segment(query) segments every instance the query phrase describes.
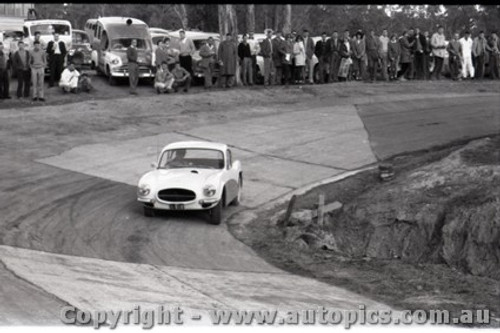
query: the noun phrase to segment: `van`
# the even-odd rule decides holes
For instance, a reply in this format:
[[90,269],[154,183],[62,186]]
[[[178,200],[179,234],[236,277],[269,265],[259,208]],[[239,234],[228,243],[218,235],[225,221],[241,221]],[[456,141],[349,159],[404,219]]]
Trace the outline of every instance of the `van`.
[[70,49],[72,45],[72,27],[70,22],[66,20],[50,19],[44,19],[42,20],[25,20],[23,26],[23,30],[25,41],[29,48],[33,48],[34,36],[37,31],[41,33],[41,39],[43,47],[46,47],[49,42],[53,40],[53,33],[59,33],[59,39],[65,43],[66,49]]
[[148,26],[145,22],[134,18],[118,17],[101,17],[96,20],[94,33],[92,41],[92,60],[97,71],[102,73],[107,76],[110,84],[113,85],[116,83],[116,78],[124,78],[129,76],[128,69],[126,52],[133,39],[137,40],[138,59],[139,71],[139,78],[143,78],[154,79],[152,49],[152,41]]

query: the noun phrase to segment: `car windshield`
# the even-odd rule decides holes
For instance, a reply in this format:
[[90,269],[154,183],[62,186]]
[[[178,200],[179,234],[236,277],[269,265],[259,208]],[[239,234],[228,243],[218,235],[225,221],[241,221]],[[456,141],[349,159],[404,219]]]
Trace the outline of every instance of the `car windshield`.
[[185,149],[173,149],[165,151],[160,159],[160,163],[158,168],[163,169],[186,168],[217,169],[224,169],[224,156],[222,151],[212,149],[190,148]]
[[72,41],[75,44],[79,44],[88,43],[90,42],[87,34],[85,33],[77,32],[73,32]]
[[137,40],[137,49],[143,49],[143,50],[147,49],[147,45],[145,40],[144,39],[136,38],[118,38],[116,39],[112,39],[111,44],[111,48],[114,50],[125,50],[130,46],[133,39]]
[[33,35],[38,31],[44,36],[51,35],[54,33],[58,33],[60,35],[69,35],[70,33],[70,26],[65,24],[36,24],[38,25],[34,25],[30,26],[30,31],[32,36]]

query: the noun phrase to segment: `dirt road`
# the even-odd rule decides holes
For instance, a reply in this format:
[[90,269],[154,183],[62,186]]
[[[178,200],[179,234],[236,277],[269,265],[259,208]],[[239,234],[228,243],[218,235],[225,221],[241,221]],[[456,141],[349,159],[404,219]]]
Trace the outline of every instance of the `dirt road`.
[[[177,137],[224,141],[231,145],[247,170],[249,186],[245,188],[248,206],[254,207],[309,183],[375,162],[363,124],[356,111],[371,113],[364,106],[378,102],[423,99],[435,96],[431,86],[414,94],[390,84],[368,85],[350,83],[339,87],[328,85],[321,86],[222,91],[199,94],[160,96],[146,92],[139,98],[107,99],[52,106],[17,105],[0,109],[0,172],[3,176],[0,180],[0,243],[11,246],[63,254],[125,262],[176,266],[201,269],[274,273],[277,269],[263,261],[250,249],[233,238],[224,225],[217,228],[206,225],[201,214],[164,215],[154,219],[145,219],[135,200],[134,178],[146,169],[156,153],[157,146],[166,144],[168,138]],[[442,131],[455,131],[459,123],[476,121],[474,115],[479,114],[481,123],[498,119],[495,113],[476,113],[474,108],[489,109],[498,104],[498,98],[490,96],[500,87],[494,82],[479,86],[471,85],[467,91],[485,95],[472,105],[468,117],[454,117]],[[452,98],[463,92],[464,86],[455,85],[455,91],[444,97]],[[411,112],[404,112],[401,117],[410,118]],[[435,129],[429,125],[424,129],[430,133]]]

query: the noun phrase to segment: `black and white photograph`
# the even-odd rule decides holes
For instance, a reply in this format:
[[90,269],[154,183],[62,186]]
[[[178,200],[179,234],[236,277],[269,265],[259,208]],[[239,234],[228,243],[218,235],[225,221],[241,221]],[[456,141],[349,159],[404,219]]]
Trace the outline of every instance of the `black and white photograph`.
[[54,3],[0,3],[0,331],[148,330],[298,330],[471,330],[500,329],[500,4],[448,4],[168,3]]

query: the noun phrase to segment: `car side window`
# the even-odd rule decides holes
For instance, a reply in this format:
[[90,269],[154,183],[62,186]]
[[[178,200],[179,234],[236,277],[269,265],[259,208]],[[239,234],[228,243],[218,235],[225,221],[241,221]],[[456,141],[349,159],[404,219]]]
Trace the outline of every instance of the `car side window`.
[[232,166],[232,155],[230,150],[228,148],[227,153],[227,167],[229,170]]

